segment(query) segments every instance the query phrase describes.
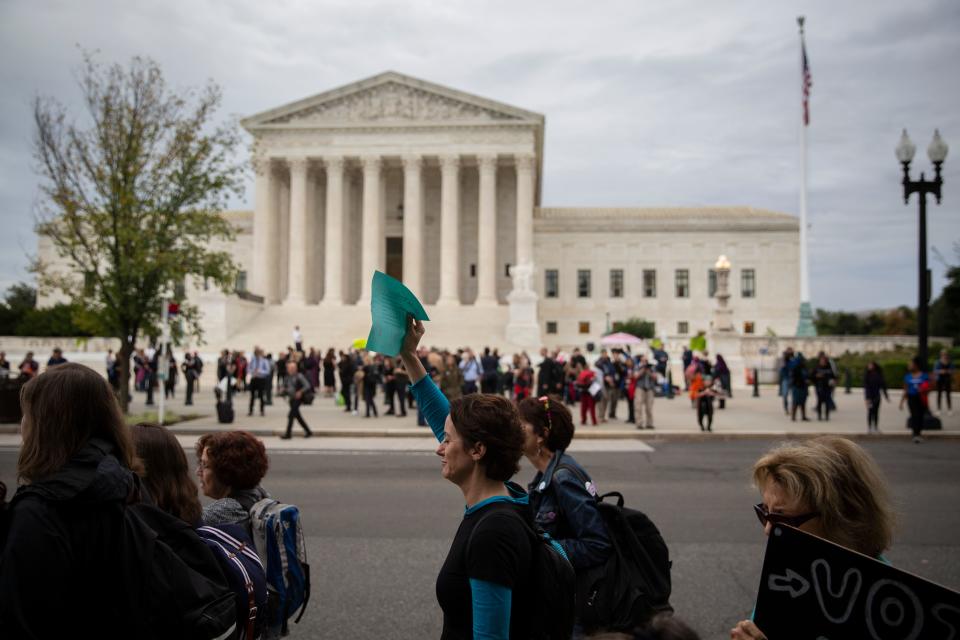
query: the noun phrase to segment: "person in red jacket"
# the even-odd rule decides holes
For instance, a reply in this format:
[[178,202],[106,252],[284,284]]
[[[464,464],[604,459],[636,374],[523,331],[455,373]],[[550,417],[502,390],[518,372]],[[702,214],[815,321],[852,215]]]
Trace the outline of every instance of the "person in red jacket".
[[589,411],[593,426],[597,425],[596,409],[595,408],[596,404],[594,396],[594,388],[600,386],[596,379],[596,375],[591,369],[585,368],[579,374],[576,381],[577,386],[580,391],[580,403],[581,425],[585,425],[587,414]]

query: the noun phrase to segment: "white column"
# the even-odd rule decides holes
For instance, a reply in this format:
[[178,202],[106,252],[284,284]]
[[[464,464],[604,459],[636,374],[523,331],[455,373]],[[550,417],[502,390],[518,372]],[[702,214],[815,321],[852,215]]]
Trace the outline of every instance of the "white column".
[[270,160],[266,158],[255,158],[253,162],[255,173],[255,206],[253,224],[253,246],[250,279],[250,289],[252,293],[263,296],[265,300],[269,302],[269,272],[270,264],[268,254],[268,247],[271,236],[271,226],[276,224],[276,214],[275,181]]
[[287,280],[287,292],[285,304],[305,304],[308,294],[307,271],[307,207],[308,203],[307,186],[307,178],[308,162],[306,158],[293,158],[288,160],[290,171],[290,216],[289,231]]
[[516,204],[517,208],[516,247],[516,264],[522,264],[531,263],[533,259],[533,218],[534,196],[534,157],[530,155],[521,155],[516,157],[517,185],[517,191]]
[[380,220],[380,198],[381,190],[380,185],[382,160],[378,157],[364,157],[363,161],[363,194],[362,225],[361,232],[362,236],[361,281],[361,294],[357,304],[368,304],[371,297],[371,281],[375,270],[382,270],[379,257],[381,252],[379,246],[384,242]]
[[406,156],[402,158],[404,171],[403,267],[403,279],[406,286],[417,296],[423,297],[423,214],[422,187],[422,156]]
[[458,156],[444,156],[440,158],[441,164],[441,204],[440,293],[437,305],[460,305],[459,288],[459,174],[460,160]]
[[496,227],[496,183],[497,155],[478,155],[479,170],[478,253],[478,291],[476,305],[497,305],[496,288],[497,258],[496,243],[497,232]]
[[327,176],[326,201],[325,272],[324,302],[337,305],[343,304],[343,245],[344,241],[343,222],[343,193],[344,159],[340,157],[327,157],[325,161]]

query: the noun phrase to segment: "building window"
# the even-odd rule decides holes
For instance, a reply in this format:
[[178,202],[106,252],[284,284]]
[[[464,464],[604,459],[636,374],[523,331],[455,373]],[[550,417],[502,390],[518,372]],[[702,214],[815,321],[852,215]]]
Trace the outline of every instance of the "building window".
[[587,298],[591,297],[591,271],[587,269],[582,269],[577,271],[577,276],[578,298]]
[[741,272],[741,296],[744,298],[752,298],[756,296],[756,278],[754,269],[743,269]]
[[474,263],[470,265],[470,277],[476,277],[476,264]]
[[590,323],[582,321],[579,324],[579,334],[590,334]]
[[713,298],[717,291],[717,273],[715,269],[708,269],[708,297]]
[[681,298],[685,298],[689,297],[689,270],[685,269],[677,269],[675,272],[675,297]]
[[546,334],[558,334],[558,326],[556,321],[546,321]]
[[510,263],[506,263],[505,266],[505,271],[504,273],[505,277],[510,277],[510,267],[511,267]]
[[235,285],[235,290],[239,292],[247,292],[247,273],[245,270],[241,270],[237,273]]
[[619,298],[623,297],[624,272],[623,269],[610,269],[610,291],[609,296],[612,298]]
[[689,333],[689,327],[688,322],[684,321],[680,321],[682,322],[678,322],[677,329],[678,334],[684,335]]
[[743,325],[743,334],[754,334],[755,329],[754,322],[750,321],[745,321]]
[[643,270],[643,297],[650,298],[656,297],[656,270]]
[[559,295],[558,270],[554,269],[547,269],[545,272],[545,283],[544,294],[546,298],[557,298]]

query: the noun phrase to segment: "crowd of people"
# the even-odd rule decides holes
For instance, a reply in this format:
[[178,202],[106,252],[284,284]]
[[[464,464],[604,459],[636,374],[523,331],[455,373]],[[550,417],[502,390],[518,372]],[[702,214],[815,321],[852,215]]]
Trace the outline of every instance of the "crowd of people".
[[[362,394],[368,412],[377,413],[371,395],[392,383],[391,412],[401,414],[411,397],[420,416],[438,440],[441,476],[462,491],[466,509],[438,574],[436,591],[446,638],[536,638],[561,612],[544,610],[536,578],[544,539],[568,564],[579,582],[619,553],[598,503],[598,483],[567,450],[576,433],[576,419],[567,405],[581,401],[581,427],[585,418],[583,398],[600,386],[600,401],[586,404],[603,418],[616,415],[617,401],[651,390],[642,379],[659,386],[658,362],[620,352],[605,353],[590,367],[577,351],[568,360],[545,350],[536,372],[524,355],[504,370],[495,351],[446,353],[421,347],[424,324],[411,318],[399,357],[382,359],[357,352],[319,355],[298,345],[274,360],[257,349],[249,362],[239,353],[224,352],[217,363],[222,398],[245,389],[263,406],[275,379],[291,403],[291,416],[309,388],[336,393],[334,371],[340,375],[340,397],[346,411],[356,411]],[[270,496],[263,484],[270,464],[263,442],[245,431],[221,431],[201,436],[195,447],[198,486],[190,474],[186,454],[169,431],[155,424],[126,425],[113,390],[101,374],[64,360],[31,377],[22,388],[23,440],[16,471],[21,484],[8,503],[1,487],[0,630],[4,637],[49,637],[93,633],[101,637],[154,637],[144,626],[144,609],[153,606],[130,581],[144,580],[130,554],[152,554],[124,534],[129,511],[147,503],[181,523],[181,529],[236,525],[251,535],[251,506]],[[752,508],[768,536],[774,524],[785,523],[879,560],[891,545],[895,516],[887,489],[874,459],[853,441],[831,436],[781,445],[763,455],[753,466],[753,479],[762,501]],[[611,628],[580,605],[575,608],[570,637],[696,639],[698,635],[668,611],[647,611],[635,628]],[[712,364],[705,355],[691,355],[688,380],[692,399],[728,398],[729,374],[720,356]],[[734,640],[766,637],[750,618],[729,631]],[[536,472],[526,485],[516,481],[521,457],[526,457]],[[819,358],[813,373],[830,368],[829,359]],[[88,613],[107,610],[109,625]],[[627,391],[603,399],[606,389]],[[807,368],[799,353],[794,367]],[[201,507],[200,492],[212,501]]]

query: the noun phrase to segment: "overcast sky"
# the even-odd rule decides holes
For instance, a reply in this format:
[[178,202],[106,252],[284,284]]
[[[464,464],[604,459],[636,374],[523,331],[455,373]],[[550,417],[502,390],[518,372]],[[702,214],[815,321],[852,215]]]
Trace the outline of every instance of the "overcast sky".
[[[807,48],[813,76],[809,138],[809,193],[811,294],[814,306],[850,310],[916,304],[917,204],[903,205],[899,166],[892,152],[905,126],[918,147],[915,172],[931,170],[925,151],[936,126],[953,149],[945,164],[944,205],[928,207],[928,228],[935,293],[942,289],[944,268],[934,249],[953,264],[960,260],[952,247],[960,238],[960,6],[956,0],[875,0],[807,2],[625,1],[621,2],[406,0],[402,2],[253,0],[84,1],[0,0],[0,267],[0,289],[30,277],[24,269],[37,244],[31,225],[38,192],[32,165],[30,102],[35,95],[55,96],[80,114],[74,74],[81,60],[78,47],[98,51],[101,62],[125,62],[138,53],[158,60],[173,86],[196,86],[212,78],[224,88],[223,116],[245,116],[391,69],[547,115],[543,201],[545,206],[747,205],[798,214],[800,79],[796,15],[807,15]],[[251,183],[238,207],[252,207]]]

